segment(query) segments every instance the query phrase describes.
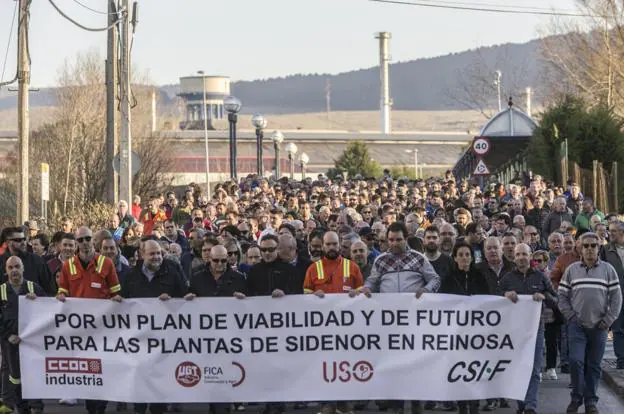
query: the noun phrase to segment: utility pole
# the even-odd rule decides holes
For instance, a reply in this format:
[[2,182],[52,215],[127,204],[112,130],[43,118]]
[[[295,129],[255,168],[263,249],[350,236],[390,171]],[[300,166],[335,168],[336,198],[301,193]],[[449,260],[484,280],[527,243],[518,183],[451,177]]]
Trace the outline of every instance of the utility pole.
[[[106,140],[106,169],[107,197],[109,202],[116,205],[118,201],[118,176],[113,167],[113,160],[119,150],[118,117],[116,105],[116,98],[119,84],[118,81],[118,61],[119,57],[118,48],[118,26],[116,25],[107,31],[107,38],[106,83],[107,115]],[[107,26],[113,26],[118,19],[116,0],[109,0],[108,5],[108,19]],[[130,205],[133,200],[126,200]]]
[[502,73],[500,70],[497,70],[495,74],[496,74],[495,85],[497,88],[498,109],[499,112],[502,111],[501,89],[502,81],[501,83]]
[[120,59],[121,63],[120,88],[121,132],[120,163],[120,168],[119,172],[120,180],[119,197],[131,204],[132,202],[132,145],[131,126],[130,89],[131,85],[130,72],[130,53],[129,49],[130,43],[130,21],[131,13],[129,7],[129,0],[121,0],[121,3],[123,16],[121,24],[121,44]]
[[17,221],[16,225],[20,225],[29,220],[29,106],[30,63],[28,53],[28,40],[27,36],[29,21],[29,6],[30,2],[27,0],[19,0],[18,29],[18,130],[19,143],[20,163],[17,197]]

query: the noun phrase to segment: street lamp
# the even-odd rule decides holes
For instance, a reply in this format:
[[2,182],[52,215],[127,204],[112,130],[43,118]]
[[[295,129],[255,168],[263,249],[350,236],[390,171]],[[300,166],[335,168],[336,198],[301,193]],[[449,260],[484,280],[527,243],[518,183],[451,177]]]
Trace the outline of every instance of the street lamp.
[[287,151],[289,159],[290,175],[291,180],[295,179],[294,178],[295,166],[294,160],[294,157],[297,152],[297,145],[291,142],[290,143],[286,145],[285,150]]
[[278,181],[280,177],[280,154],[279,156],[280,149],[280,145],[284,139],[284,135],[280,131],[276,131],[272,134],[271,139],[274,145],[275,159],[275,177]]
[[206,180],[207,196],[210,200],[211,197],[210,180],[209,152],[208,131],[208,125],[206,95],[206,89],[205,76],[204,71],[201,70],[196,72],[202,76],[203,94],[203,106],[204,130],[205,152],[206,176]]
[[228,112],[230,147],[230,174],[233,181],[237,182],[237,172],[236,155],[237,157],[236,148],[236,126],[238,114],[242,106],[241,101],[233,96],[229,96],[224,99],[224,109]]
[[309,157],[305,152],[301,154],[299,158],[301,166],[302,176],[302,182],[306,177],[306,172],[305,170],[306,166],[309,162]]
[[410,153],[414,153],[414,161],[415,175],[415,179],[418,179],[419,177],[418,164],[418,154],[419,150],[417,149],[409,150],[411,149],[406,149],[405,152]]
[[263,149],[262,145],[263,137],[263,131],[267,124],[267,120],[263,115],[259,114],[255,114],[251,119],[251,123],[256,129],[256,136],[257,158],[257,166],[258,176],[261,177],[263,176]]

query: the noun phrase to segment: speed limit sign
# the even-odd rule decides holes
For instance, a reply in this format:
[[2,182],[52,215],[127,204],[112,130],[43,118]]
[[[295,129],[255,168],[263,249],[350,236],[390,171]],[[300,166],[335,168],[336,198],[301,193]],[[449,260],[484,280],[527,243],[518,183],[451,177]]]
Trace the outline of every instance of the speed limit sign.
[[473,142],[473,151],[474,151],[476,155],[482,156],[488,153],[490,149],[490,143],[488,139],[487,138],[479,137],[481,138],[476,138]]

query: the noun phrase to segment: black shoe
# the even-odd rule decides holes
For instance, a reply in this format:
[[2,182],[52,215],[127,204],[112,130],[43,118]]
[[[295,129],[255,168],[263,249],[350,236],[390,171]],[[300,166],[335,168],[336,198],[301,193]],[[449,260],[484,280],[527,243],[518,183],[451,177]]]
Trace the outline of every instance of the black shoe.
[[571,401],[566,410],[566,413],[577,413],[579,408],[583,405],[581,402],[575,401]]
[[590,406],[592,407],[586,407],[585,412],[587,414],[599,414],[599,410],[594,406]]
[[493,400],[491,401],[487,401],[485,405],[482,410],[487,412],[496,410],[497,409],[499,405],[497,400]]
[[562,364],[560,367],[560,372],[563,374],[570,374],[570,369],[569,365],[565,364]]
[[510,406],[507,400],[505,399],[501,399],[500,398],[499,403],[500,408],[510,408]]

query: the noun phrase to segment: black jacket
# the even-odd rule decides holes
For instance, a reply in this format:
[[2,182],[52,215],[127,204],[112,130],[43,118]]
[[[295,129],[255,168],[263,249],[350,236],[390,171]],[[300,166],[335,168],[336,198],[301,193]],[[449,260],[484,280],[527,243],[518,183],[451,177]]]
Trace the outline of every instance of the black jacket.
[[185,279],[178,265],[170,260],[164,259],[161,266],[151,281],[146,277],[142,270],[143,262],[141,261],[133,268],[127,276],[125,286],[122,287],[122,296],[126,298],[153,298],[158,297],[162,294],[165,293],[174,298],[181,298],[187,293],[187,287]]
[[[53,278],[47,265],[41,257],[33,253],[25,253],[27,254],[17,256],[22,260],[24,267],[24,279],[29,280],[36,283],[45,291],[48,296],[55,296],[57,289],[56,282]],[[6,261],[11,255],[8,248],[0,258],[0,283],[8,282],[5,265]]]
[[609,263],[614,267],[618,276],[621,286],[624,287],[624,264],[621,259],[614,244],[612,243],[603,246],[600,255],[600,259]]
[[496,274],[490,267],[486,260],[475,266],[479,270],[488,284],[488,287],[491,294],[498,294],[498,286],[500,281],[504,275],[514,269],[514,264],[508,261],[503,260],[503,266],[500,272],[500,274]]
[[[500,281],[499,286],[499,294],[503,295],[507,292],[514,291],[519,295],[532,295],[539,292],[545,296],[545,300],[543,305],[555,311],[558,309],[558,298],[550,279],[542,272],[529,268],[525,275],[516,269],[504,275]],[[540,322],[540,327],[544,328],[544,323],[543,312]]]
[[481,295],[496,294],[496,291],[492,292],[485,278],[473,264],[471,266],[468,272],[463,271],[454,266],[449,276],[442,280],[439,293],[451,294],[468,296],[475,295]]
[[294,276],[298,279],[298,283],[303,287],[304,282],[305,280],[305,276],[309,267],[312,263],[312,261],[299,256],[295,265],[295,271]]
[[[18,335],[18,324],[19,314],[18,310],[19,306],[18,296],[11,285],[7,283],[3,283],[6,285],[7,300],[5,301],[0,298],[0,310],[1,314],[0,337],[7,340],[11,335]],[[37,283],[33,283],[33,290],[36,295],[41,297],[46,295],[41,287]],[[27,287],[28,280],[25,279],[22,284],[19,292],[19,296],[25,295],[30,292]]]
[[286,294],[303,294],[303,283],[299,283],[299,279],[296,275],[296,269],[291,265],[278,260],[273,261],[275,262],[267,263],[263,261],[253,266],[250,271],[247,280],[247,286],[248,296],[270,296],[275,289],[280,289]]
[[217,280],[215,280],[208,267],[204,266],[203,268],[196,268],[190,280],[190,285],[188,292],[196,295],[199,297],[232,297],[235,292],[246,294],[246,281],[244,275],[228,267],[225,273]]

